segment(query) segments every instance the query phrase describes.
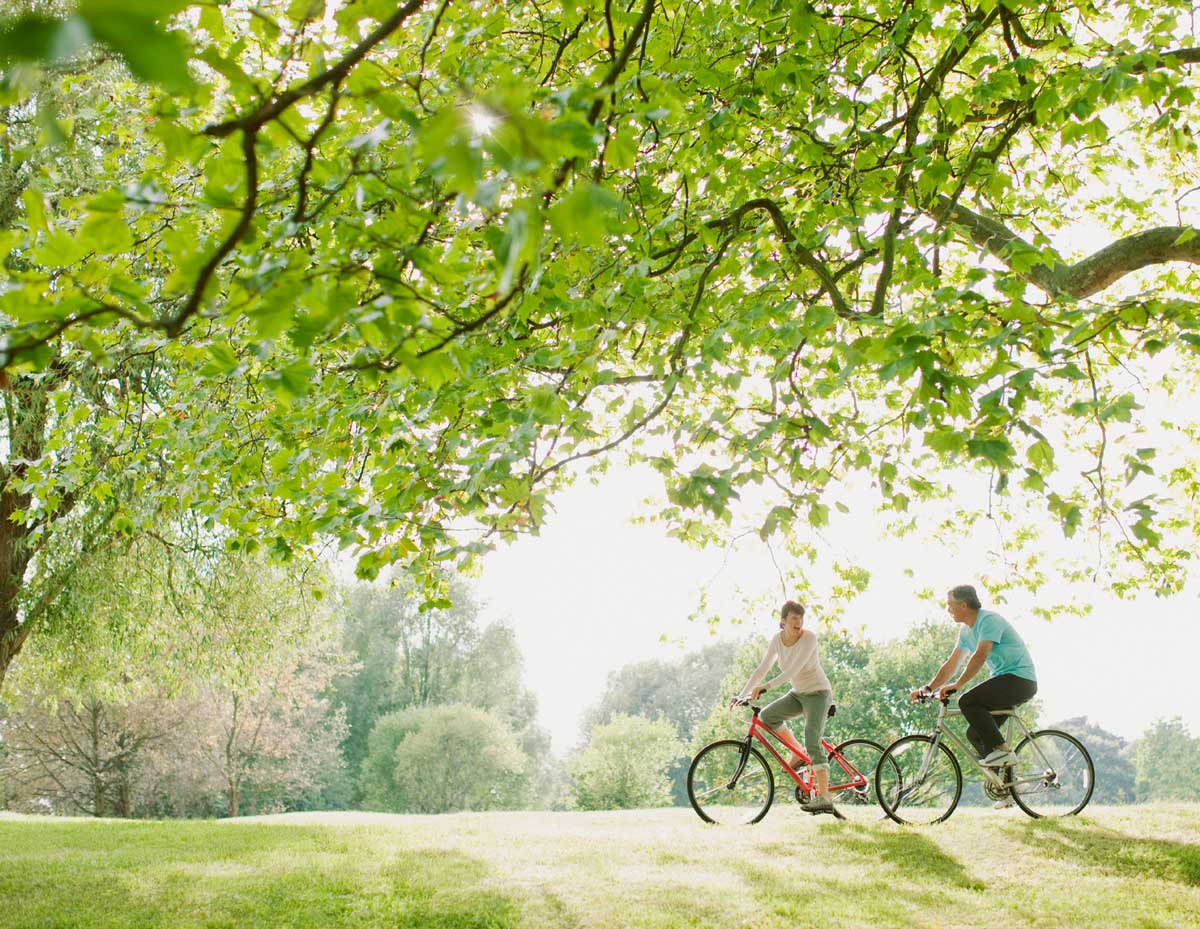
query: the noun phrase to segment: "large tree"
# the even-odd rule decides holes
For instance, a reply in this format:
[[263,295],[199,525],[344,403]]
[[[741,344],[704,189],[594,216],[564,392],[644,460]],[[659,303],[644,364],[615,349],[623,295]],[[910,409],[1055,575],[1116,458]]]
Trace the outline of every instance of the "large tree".
[[343,649],[354,664],[333,682],[334,703],[345,712],[348,728],[342,752],[356,777],[367,752],[368,736],[380,717],[398,710],[462,702],[488,711],[506,722],[530,759],[530,771],[535,771],[549,753],[549,737],[536,724],[537,700],[522,681],[523,659],[511,628],[498,622],[479,629],[480,608],[467,584],[452,578],[447,583],[449,600],[444,608],[424,609],[419,591],[404,582],[391,586],[356,584],[346,591],[341,617]]
[[[763,536],[827,522],[843,485],[861,475],[891,510],[973,488],[958,475],[980,472],[985,482],[956,518],[1014,523],[1002,544],[1014,550],[1036,539],[1022,529],[1031,500],[1069,533],[1094,531],[1112,589],[1177,590],[1195,541],[1194,420],[1176,417],[1166,438],[1139,433],[1138,408],[1191,386],[1200,327],[1190,269],[1200,258],[1189,198],[1196,157],[1191,70],[1199,60],[1188,3],[987,1],[981,3],[638,0],[630,3],[275,2],[190,6],[165,0],[128,13],[100,0],[83,0],[69,16],[51,7],[14,20],[1,40],[9,118],[55,123],[34,76],[74,60],[84,38],[159,88],[117,87],[123,121],[147,143],[135,164],[114,159],[102,194],[45,196],[29,151],[5,154],[30,177],[11,228],[0,232],[8,270],[0,364],[14,379],[52,371],[55,351],[86,346],[103,367],[114,334],[135,333],[155,345],[183,341],[179,376],[197,385],[236,382],[255,400],[186,420],[169,438],[199,474],[230,475],[252,490],[213,513],[243,536],[267,536],[281,553],[322,533],[365,548],[360,571],[472,552],[491,535],[537,528],[550,493],[581,463],[623,446],[662,470],[677,532],[703,542],[742,498],[753,498]],[[1032,557],[1012,572],[1036,587],[1045,571]],[[24,477],[14,487],[39,499],[48,483]],[[73,72],[56,86],[85,86],[91,75]],[[45,518],[17,506],[16,527]]]

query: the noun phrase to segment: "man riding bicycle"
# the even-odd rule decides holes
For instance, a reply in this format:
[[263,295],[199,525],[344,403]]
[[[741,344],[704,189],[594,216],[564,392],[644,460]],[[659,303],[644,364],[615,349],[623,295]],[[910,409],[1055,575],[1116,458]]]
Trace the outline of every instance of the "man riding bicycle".
[[[997,613],[982,609],[975,587],[960,584],[947,593],[947,611],[960,627],[955,648],[927,685],[911,692],[913,701],[934,691],[941,700],[953,691],[961,692],[957,705],[968,723],[966,735],[986,767],[1001,767],[1014,764],[1016,759],[992,715],[993,710],[1011,709],[1031,699],[1037,692],[1036,672],[1027,647],[1012,625]],[[963,694],[962,689],[986,663],[991,677]],[[965,656],[969,656],[966,666],[953,683],[946,684]]]

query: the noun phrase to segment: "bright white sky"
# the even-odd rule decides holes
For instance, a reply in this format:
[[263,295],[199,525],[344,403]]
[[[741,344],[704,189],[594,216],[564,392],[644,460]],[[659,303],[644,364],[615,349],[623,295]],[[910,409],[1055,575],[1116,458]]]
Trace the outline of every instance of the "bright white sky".
[[[733,618],[741,601],[735,588],[779,600],[780,581],[768,551],[755,539],[727,559],[723,551],[696,551],[666,536],[663,526],[631,524],[643,498],[660,493],[660,485],[649,471],[613,468],[596,487],[583,480],[555,500],[557,508],[538,537],[522,539],[485,556],[477,590],[484,604],[483,621],[505,620],[514,627],[526,661],[526,682],[538,696],[540,720],[552,735],[554,752],[564,754],[580,741],[580,716],[600,696],[608,674],[627,663],[650,658],[671,659],[713,641],[706,625],[688,620],[702,587],[707,587],[711,611]],[[1200,696],[1195,658],[1200,649],[1197,585],[1194,581],[1182,595],[1164,600],[1150,596],[1124,603],[1097,593],[1094,612],[1085,618],[1063,616],[1050,623],[1022,613],[1018,596],[998,610],[1017,626],[1030,648],[1039,672],[1039,695],[1049,720],[1085,715],[1104,728],[1132,740],[1159,717],[1181,716],[1193,734],[1200,735]],[[869,637],[879,642],[902,636],[910,626],[930,617],[945,621],[947,654],[954,642],[955,628],[940,603],[919,600],[914,591],[930,586],[940,593],[955,583],[974,583],[986,565],[950,551],[927,547],[914,554],[913,541],[882,541],[883,527],[859,520],[853,545],[872,574],[871,587],[846,613],[847,626],[865,626]],[[766,610],[751,626],[723,623],[717,634],[740,638],[752,632],[764,641],[778,627],[774,613]],[[833,540],[844,553],[847,542]]]

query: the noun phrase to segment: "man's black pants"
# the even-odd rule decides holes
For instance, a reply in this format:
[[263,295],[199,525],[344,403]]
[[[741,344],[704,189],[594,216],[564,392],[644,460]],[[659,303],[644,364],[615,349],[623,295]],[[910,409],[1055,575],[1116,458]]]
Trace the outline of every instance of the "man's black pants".
[[990,714],[994,710],[1013,708],[1031,699],[1037,692],[1037,682],[1011,674],[1002,674],[988,680],[965,692],[957,703],[968,724],[967,737],[981,757],[987,755],[1005,740],[994,717]]

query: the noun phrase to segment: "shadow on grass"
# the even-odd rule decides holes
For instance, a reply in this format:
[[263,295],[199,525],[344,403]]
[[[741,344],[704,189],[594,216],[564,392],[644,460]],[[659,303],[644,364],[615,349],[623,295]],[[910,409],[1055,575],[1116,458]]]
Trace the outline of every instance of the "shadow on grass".
[[839,827],[830,825],[822,827],[839,849],[870,863],[886,862],[907,876],[927,879],[938,884],[969,890],[983,890],[984,884],[971,876],[959,861],[946,853],[931,838],[910,829],[872,829],[862,826],[848,825]]
[[1111,874],[1140,878],[1147,876],[1192,886],[1200,886],[1200,845],[1174,841],[1135,837],[1083,820],[1043,820],[1027,822],[1010,830],[1025,844],[1042,854],[1053,858],[1070,859],[1094,867]]
[[31,825],[38,834],[0,834],[0,900],[0,928],[35,926],[46,929],[218,929],[264,929],[285,926],[301,929],[389,926],[398,929],[513,929],[523,924],[517,902],[487,887],[488,869],[483,862],[457,852],[416,850],[397,847],[397,835],[348,834],[319,828],[233,826],[209,823],[100,825],[89,828]]
[[[896,870],[911,878],[923,879],[949,886],[970,890],[984,890],[983,883],[971,877],[964,866],[925,835],[908,829],[876,828],[848,823],[844,824],[825,823],[820,828],[821,834],[836,848],[838,856],[849,854],[855,860],[874,867],[882,862],[893,865]],[[773,843],[762,847],[762,851],[771,854],[793,855],[796,847],[785,843]]]
[[783,923],[807,924],[813,912],[829,909],[842,925],[868,925],[885,929],[905,929],[926,923],[930,912],[973,911],[982,906],[984,884],[971,876],[963,865],[927,837],[907,829],[873,828],[859,825],[830,823],[821,825],[822,845],[829,850],[813,859],[818,868],[808,868],[793,845],[788,856],[773,854],[773,848],[763,848],[774,860],[741,863],[739,869],[758,909]]

